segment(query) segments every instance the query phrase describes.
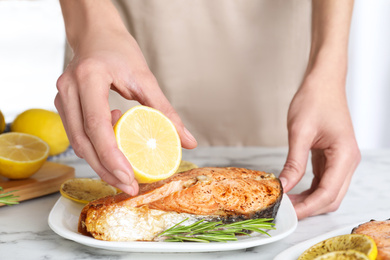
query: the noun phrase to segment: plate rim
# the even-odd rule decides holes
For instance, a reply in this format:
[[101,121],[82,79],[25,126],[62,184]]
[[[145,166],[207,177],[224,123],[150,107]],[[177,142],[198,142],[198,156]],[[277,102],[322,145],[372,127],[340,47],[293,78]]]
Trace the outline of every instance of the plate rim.
[[281,206],[274,222],[280,221],[281,216],[280,212],[290,212],[291,216],[284,222],[287,223],[287,227],[285,231],[274,236],[259,239],[254,236],[236,241],[231,241],[224,243],[204,243],[190,242],[180,243],[181,246],[177,246],[177,243],[169,242],[153,242],[133,241],[129,242],[107,241],[99,240],[76,233],[68,229],[62,224],[63,219],[55,219],[64,215],[59,213],[66,211],[66,203],[75,203],[61,196],[54,205],[48,217],[48,222],[49,226],[55,233],[64,238],[80,244],[92,247],[115,251],[136,252],[167,252],[171,253],[180,252],[205,252],[226,251],[243,249],[258,246],[275,242],[284,238],[293,233],[297,227],[298,221],[294,208],[290,200],[286,194],[283,195]]

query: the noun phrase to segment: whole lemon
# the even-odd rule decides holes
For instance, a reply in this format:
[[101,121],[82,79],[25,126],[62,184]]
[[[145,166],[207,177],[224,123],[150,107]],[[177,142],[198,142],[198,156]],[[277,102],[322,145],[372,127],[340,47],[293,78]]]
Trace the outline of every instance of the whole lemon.
[[1,111],[0,112],[0,134],[4,132],[6,125],[5,119]]
[[60,117],[58,113],[51,111],[43,109],[29,109],[18,115],[12,123],[11,126],[11,132],[19,132],[34,135],[40,138],[48,144],[50,148],[49,156],[60,154],[67,149],[69,145],[69,141],[66,134],[65,130]]

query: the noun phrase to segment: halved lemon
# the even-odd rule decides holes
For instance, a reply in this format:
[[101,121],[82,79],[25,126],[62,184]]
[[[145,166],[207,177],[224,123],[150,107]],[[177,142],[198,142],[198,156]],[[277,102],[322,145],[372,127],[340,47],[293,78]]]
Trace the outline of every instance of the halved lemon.
[[182,160],[180,164],[178,170],[177,168],[177,172],[183,172],[188,171],[195,168],[197,168],[199,167],[195,164],[191,162]]
[[10,179],[23,179],[29,177],[39,170],[46,160],[49,154],[50,149],[47,143],[35,136],[29,134],[19,133],[6,133],[0,135],[0,175],[1,175]]
[[117,192],[116,188],[99,179],[81,178],[74,178],[66,181],[61,185],[60,190],[61,195],[67,198],[80,203],[86,204],[91,201],[111,195],[115,195]]
[[358,251],[364,254],[371,260],[375,260],[377,256],[377,247],[375,241],[370,237],[366,235],[360,234],[347,234],[333,237],[320,242],[314,245],[302,253],[298,260],[303,260],[318,259],[316,258],[330,252],[340,251],[353,250]]
[[314,260],[370,260],[370,258],[366,255],[365,254],[355,250],[348,250],[344,251],[338,251],[330,252],[315,258]]
[[173,123],[163,114],[158,110],[145,106],[135,106],[122,115],[114,127],[114,131],[119,148],[129,161],[133,168],[136,180],[140,183],[149,183],[168,178],[176,172],[180,165],[182,154],[181,142],[179,136]]

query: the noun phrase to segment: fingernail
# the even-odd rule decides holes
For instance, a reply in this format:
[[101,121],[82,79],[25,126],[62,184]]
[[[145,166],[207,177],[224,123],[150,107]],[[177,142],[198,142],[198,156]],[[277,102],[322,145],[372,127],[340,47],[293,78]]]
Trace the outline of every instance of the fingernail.
[[119,184],[118,184],[115,186],[124,192],[132,196],[134,196],[134,190],[132,186],[128,185],[126,185],[121,183]]
[[287,179],[283,177],[281,177],[279,178],[282,185],[283,189],[286,189],[287,183]]
[[196,142],[196,140],[193,135],[189,132],[187,128],[184,128],[184,132],[187,137],[190,141]]

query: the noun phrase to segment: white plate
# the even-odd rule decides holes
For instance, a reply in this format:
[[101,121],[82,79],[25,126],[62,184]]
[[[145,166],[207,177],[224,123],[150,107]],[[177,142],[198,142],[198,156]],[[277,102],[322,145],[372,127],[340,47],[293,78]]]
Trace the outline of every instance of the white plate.
[[261,234],[254,234],[251,236],[240,237],[238,241],[233,241],[225,243],[214,242],[210,243],[184,242],[179,244],[174,242],[143,242],[139,241],[133,242],[121,242],[103,241],[82,235],[77,232],[78,219],[83,206],[82,205],[62,197],[58,200],[52,209],[49,216],[48,221],[50,228],[59,235],[67,239],[92,247],[118,251],[137,252],[203,252],[220,251],[235,250],[253,247],[274,242],[279,240],[291,234],[296,229],[297,223],[297,219],[295,211],[291,202],[288,197],[284,194],[275,222],[276,230],[272,230],[268,232],[272,237]]
[[273,259],[276,260],[296,260],[305,250],[309,248],[315,244],[320,242],[324,240],[335,236],[347,234],[350,234],[353,228],[361,224],[355,224],[351,225],[329,232],[321,235],[305,241],[287,249],[279,254]]

